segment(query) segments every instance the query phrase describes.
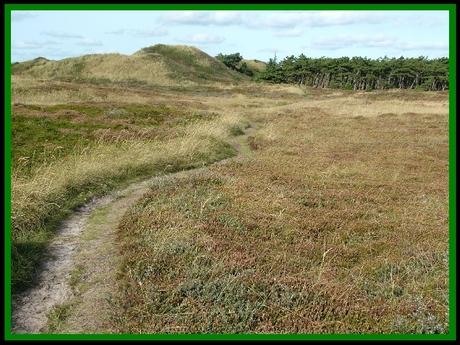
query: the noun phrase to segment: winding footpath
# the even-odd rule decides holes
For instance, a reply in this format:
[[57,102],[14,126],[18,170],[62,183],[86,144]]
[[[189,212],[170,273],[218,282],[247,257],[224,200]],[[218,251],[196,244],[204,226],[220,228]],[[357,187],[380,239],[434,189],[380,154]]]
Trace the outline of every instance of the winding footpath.
[[[83,334],[110,333],[108,321],[111,305],[107,301],[111,294],[116,288],[116,273],[122,258],[116,252],[116,229],[121,218],[129,207],[148,191],[150,183],[157,179],[193,173],[207,168],[203,168],[180,172],[164,176],[158,176],[142,182],[134,184],[123,190],[114,192],[99,198],[95,198],[75,211],[69,219],[62,223],[49,247],[48,252],[41,265],[41,270],[36,279],[36,285],[15,297],[12,302],[12,326],[11,333],[16,334],[62,333]],[[255,129],[251,126],[244,135],[234,138],[231,143],[238,152],[238,156],[215,163],[222,164],[241,158],[247,158],[250,151],[244,140]],[[53,312],[69,310],[65,318],[65,326],[60,325],[58,320],[49,324],[49,320],[53,320]],[[77,283],[71,286],[70,282],[75,275]]]

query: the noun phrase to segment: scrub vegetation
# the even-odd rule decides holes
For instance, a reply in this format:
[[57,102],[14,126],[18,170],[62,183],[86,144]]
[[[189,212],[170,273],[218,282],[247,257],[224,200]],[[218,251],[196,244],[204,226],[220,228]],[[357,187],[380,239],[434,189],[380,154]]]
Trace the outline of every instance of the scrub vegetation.
[[[97,316],[108,321],[104,333],[129,334],[207,333],[220,334],[248,333],[365,334],[449,334],[449,103],[448,92],[399,89],[363,91],[258,83],[192,47],[158,45],[129,56],[114,54],[94,55],[58,61],[40,58],[13,66],[11,110],[11,246],[12,258],[11,279],[13,295],[31,286],[47,245],[62,220],[91,199],[153,176],[163,176],[152,183],[148,192],[128,207],[116,227],[116,246],[111,250],[120,260],[114,275],[117,282],[105,299],[110,311]],[[57,307],[50,315],[49,333],[74,333],[65,322],[75,307],[72,303]],[[83,283],[86,273],[80,267],[72,277],[72,287]],[[232,156],[225,164],[212,164]],[[240,137],[238,148],[231,141]],[[170,173],[191,170],[178,176]]]

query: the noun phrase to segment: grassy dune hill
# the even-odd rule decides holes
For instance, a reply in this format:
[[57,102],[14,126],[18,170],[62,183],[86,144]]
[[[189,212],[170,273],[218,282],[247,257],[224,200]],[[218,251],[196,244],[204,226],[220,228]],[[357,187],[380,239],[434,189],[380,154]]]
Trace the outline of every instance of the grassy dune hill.
[[249,69],[256,73],[262,72],[266,67],[266,63],[263,62],[259,60],[253,59],[255,60],[250,60],[242,59],[238,65],[235,67],[240,68],[241,68],[242,64],[245,63],[246,63]]
[[230,69],[221,62],[192,46],[177,45],[175,46],[158,44],[150,47],[143,48],[131,55],[113,54],[93,54],[56,61],[41,57],[12,65],[12,74],[27,77],[68,81],[72,80],[100,84],[117,83],[133,85],[138,84],[152,84],[164,86],[180,85],[189,86],[211,82],[231,82],[235,80],[245,80],[249,78]]

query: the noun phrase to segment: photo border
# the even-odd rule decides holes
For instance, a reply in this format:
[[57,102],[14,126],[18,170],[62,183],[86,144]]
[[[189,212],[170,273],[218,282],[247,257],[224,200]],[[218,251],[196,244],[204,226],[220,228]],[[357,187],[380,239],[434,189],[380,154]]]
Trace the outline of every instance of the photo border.
[[[365,340],[456,340],[456,4],[450,4],[266,4],[105,4],[4,4],[4,60],[5,82],[4,145],[4,217],[4,237],[5,241],[4,250],[4,266],[5,340]],[[449,165],[449,270],[449,334],[308,334],[143,334],[139,335],[135,334],[11,334],[11,233],[11,93],[11,12],[16,10],[30,11],[43,10],[126,10],[236,10],[240,11],[251,10],[369,10],[438,10],[449,11]]]

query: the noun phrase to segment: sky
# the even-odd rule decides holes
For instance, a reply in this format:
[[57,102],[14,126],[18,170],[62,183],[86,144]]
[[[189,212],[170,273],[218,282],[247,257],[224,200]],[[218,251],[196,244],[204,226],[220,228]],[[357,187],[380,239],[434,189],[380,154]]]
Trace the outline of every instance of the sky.
[[143,48],[157,44],[194,46],[211,56],[239,53],[244,59],[251,60],[255,59],[266,62],[275,57],[280,61],[287,57],[304,55],[311,58],[328,57],[332,58],[360,56],[375,59],[385,57],[407,58],[424,56],[430,59],[449,57],[449,10],[252,10],[171,10],[110,10],[11,10],[11,62],[20,62],[42,57],[52,60],[58,60],[90,54],[116,53],[130,55]]

